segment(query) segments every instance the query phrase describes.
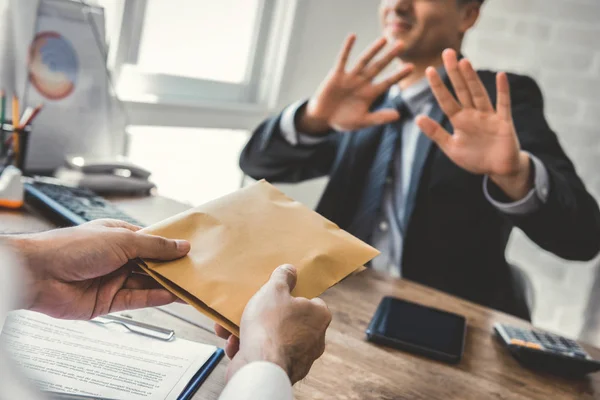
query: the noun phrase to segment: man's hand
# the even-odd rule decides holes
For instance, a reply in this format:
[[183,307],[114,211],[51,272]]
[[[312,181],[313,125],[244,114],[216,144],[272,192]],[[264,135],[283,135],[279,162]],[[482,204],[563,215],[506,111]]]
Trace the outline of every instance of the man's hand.
[[298,129],[302,132],[316,135],[326,133],[330,128],[339,131],[349,131],[363,128],[374,125],[390,123],[399,119],[399,114],[396,110],[388,109],[370,113],[370,107],[375,100],[392,86],[410,74],[413,69],[412,65],[406,65],[398,72],[379,83],[373,82],[377,75],[402,52],[404,46],[401,42],[397,44],[379,60],[371,62],[387,44],[386,38],[380,38],[363,54],[355,67],[346,72],[346,65],[356,37],[352,35],[347,38],[336,65],[323,82],[317,92],[310,100],[305,110],[298,116]]
[[426,73],[433,92],[441,108],[449,118],[454,128],[454,134],[450,135],[440,124],[425,116],[419,116],[416,121],[420,129],[437,144],[440,149],[456,164],[471,173],[488,175],[512,200],[522,199],[532,189],[530,160],[528,154],[522,151],[512,119],[510,92],[507,75],[501,72],[497,76],[497,104],[495,110],[479,77],[468,60],[464,59],[458,62],[455,50],[446,50],[443,54],[444,65],[457,96],[458,102],[451,94],[434,68],[430,67]]
[[226,352],[228,356],[233,358],[228,371],[228,380],[243,366],[254,361],[270,361],[280,366],[287,372],[292,384],[304,378],[308,373],[314,361],[323,354],[325,346],[325,332],[331,321],[331,315],[325,303],[320,299],[293,298],[290,293],[296,285],[296,269],[290,265],[284,265],[275,270],[270,279],[250,301],[246,307],[242,317],[239,340],[217,324],[215,328],[216,332],[222,338],[227,339]]
[[140,228],[121,221],[107,220],[98,220],[77,227],[55,230],[37,234],[9,237],[8,241],[20,254],[26,262],[29,276],[29,302],[27,308],[58,318],[71,319],[91,319],[107,313],[131,309],[164,305],[175,301],[176,297],[163,288],[150,277],[136,272],[137,268],[127,262],[138,257],[151,259],[170,260],[182,257],[190,251],[190,245],[187,241],[171,240],[156,236],[138,233]]

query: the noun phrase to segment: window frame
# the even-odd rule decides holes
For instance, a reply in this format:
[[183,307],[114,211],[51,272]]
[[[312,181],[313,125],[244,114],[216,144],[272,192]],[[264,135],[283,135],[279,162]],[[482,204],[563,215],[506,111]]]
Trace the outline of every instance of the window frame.
[[[233,129],[249,129],[249,118],[254,122],[268,114],[277,102],[297,14],[300,0],[260,0],[256,27],[254,31],[246,80],[240,84],[141,72],[136,66],[147,4],[147,0],[122,0],[122,12],[117,22],[118,32],[112,32],[114,38],[109,55],[109,63],[117,88],[117,92],[130,111],[131,124],[147,125],[151,122],[161,125],[192,126],[210,127],[198,121],[206,117],[216,125]],[[196,119],[185,113],[196,112]],[[233,119],[231,110],[237,112]],[[219,115],[229,115],[222,119]]]

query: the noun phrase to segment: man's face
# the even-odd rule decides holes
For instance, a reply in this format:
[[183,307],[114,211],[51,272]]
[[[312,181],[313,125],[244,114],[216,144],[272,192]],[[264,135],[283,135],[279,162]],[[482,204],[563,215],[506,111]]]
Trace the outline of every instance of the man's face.
[[466,16],[465,7],[458,4],[458,0],[381,0],[380,17],[383,28],[384,35],[391,43],[400,40],[404,41],[406,50],[401,56],[404,61],[430,60],[438,56],[445,48],[460,46],[461,37],[468,28],[465,23]]

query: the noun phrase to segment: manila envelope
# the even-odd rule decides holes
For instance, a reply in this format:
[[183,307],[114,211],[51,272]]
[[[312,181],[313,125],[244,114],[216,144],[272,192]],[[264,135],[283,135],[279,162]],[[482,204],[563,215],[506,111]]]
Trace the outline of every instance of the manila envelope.
[[319,296],[326,290],[357,270],[379,254],[377,250],[351,235],[320,215],[285,195],[266,181],[260,181],[248,187],[175,216],[142,230],[142,232],[177,239],[185,239],[191,242],[191,252],[183,258],[168,262],[142,261],[140,266],[168,290],[237,336],[243,311],[250,298],[267,282],[272,272],[281,264],[291,264],[297,266],[298,278],[292,296],[311,298]]

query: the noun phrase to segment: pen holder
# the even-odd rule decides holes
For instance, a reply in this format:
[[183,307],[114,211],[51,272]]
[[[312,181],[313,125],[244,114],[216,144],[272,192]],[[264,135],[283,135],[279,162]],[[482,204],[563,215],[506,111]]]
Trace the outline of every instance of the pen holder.
[[15,166],[24,173],[25,171],[26,160],[28,149],[29,139],[31,132],[31,126],[24,126],[26,127],[16,129],[12,126],[11,121],[7,121],[3,126],[1,130],[2,131],[2,135],[5,140],[3,145],[8,148],[4,165],[13,165]]
[[8,146],[6,145],[6,141],[7,137],[6,132],[4,128],[4,124],[3,123],[1,127],[0,125],[0,156],[3,159],[7,156],[8,152]]

